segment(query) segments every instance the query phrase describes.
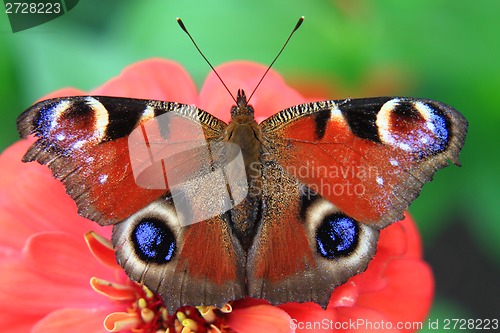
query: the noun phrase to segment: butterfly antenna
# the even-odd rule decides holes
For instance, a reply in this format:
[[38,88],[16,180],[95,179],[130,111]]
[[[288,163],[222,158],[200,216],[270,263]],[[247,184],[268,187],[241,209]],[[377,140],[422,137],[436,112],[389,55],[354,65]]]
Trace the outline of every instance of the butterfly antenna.
[[267,74],[281,54],[285,48],[291,38],[301,25],[304,20],[304,16],[301,16],[296,24],[294,28],[288,37],[281,49],[278,53],[265,72],[256,86],[248,99],[249,102],[250,100],[261,83]]
[[202,52],[193,38],[189,32],[180,18],[176,19],[181,28],[188,36],[200,54],[210,67],[219,79],[234,101],[236,103],[238,103],[236,99],[224,82],[220,76],[212,65]]

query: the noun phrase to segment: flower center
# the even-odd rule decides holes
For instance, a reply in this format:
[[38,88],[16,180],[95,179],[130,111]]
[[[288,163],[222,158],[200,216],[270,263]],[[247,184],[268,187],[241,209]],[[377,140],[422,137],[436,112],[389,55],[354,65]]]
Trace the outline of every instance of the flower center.
[[[129,304],[126,312],[116,312],[112,313],[105,318],[104,323],[105,328],[110,332],[119,332],[131,330],[132,332],[149,333],[163,333],[167,332],[186,333],[214,333],[229,332],[224,321],[224,314],[232,311],[231,305],[227,304],[221,309],[211,306],[196,306],[198,307],[185,306],[180,308],[173,314],[169,316],[161,298],[146,287],[132,282],[130,288],[134,289],[135,299],[122,300]],[[108,282],[107,287],[113,286],[118,288],[115,293],[111,293],[107,296],[116,300],[116,295],[124,291],[123,285],[116,285]],[[102,294],[103,292],[94,287],[96,285],[95,281],[102,283],[106,281],[93,278],[91,283],[95,290]]]
[[[90,282],[92,289],[98,293],[107,297],[125,310],[109,314],[104,320],[104,328],[110,332],[117,332],[130,331],[140,333],[213,333],[230,332],[225,323],[225,314],[232,311],[232,307],[228,303],[220,309],[212,306],[199,306],[195,307],[187,306],[181,307],[174,313],[169,315],[161,298],[146,287],[132,281],[125,277],[123,282],[116,283],[93,277]],[[116,263],[112,246],[108,240],[94,233],[89,233],[84,236],[91,252],[100,262],[113,269],[122,272],[121,268]]]
[[137,328],[137,332],[159,332],[166,331],[167,327],[166,322],[168,318],[168,314],[166,309],[163,304],[163,302],[157,295],[150,291],[147,287],[138,285],[136,283],[137,298],[128,311],[134,314],[137,318],[141,318],[141,322]]

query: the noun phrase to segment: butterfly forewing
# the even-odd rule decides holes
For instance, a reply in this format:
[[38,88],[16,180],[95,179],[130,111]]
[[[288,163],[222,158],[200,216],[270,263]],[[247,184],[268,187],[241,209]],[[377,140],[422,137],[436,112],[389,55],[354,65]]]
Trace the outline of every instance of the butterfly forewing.
[[269,158],[277,161],[285,170],[329,200],[343,212],[363,223],[383,227],[403,217],[403,212],[418,194],[423,184],[431,179],[435,171],[447,165],[449,160],[458,165],[458,155],[463,145],[468,123],[457,111],[444,104],[433,101],[407,98],[381,98],[329,101],[299,105],[278,113],[261,124],[264,138],[271,143],[266,147],[271,153]]
[[[226,124],[192,106],[175,103],[122,98],[82,96],[52,99],[37,103],[22,114],[18,120],[18,128],[22,138],[34,133],[38,140],[25,155],[24,161],[36,161],[49,166],[55,177],[63,182],[69,195],[76,201],[80,214],[103,225],[116,223],[126,218],[162,195],[168,188],[160,158],[155,157],[162,149],[169,151],[178,146],[182,148],[177,150],[181,151],[193,146],[184,142],[191,140],[195,146],[200,138],[188,138],[185,134],[201,130],[209,141],[216,136]],[[186,175],[197,166],[197,159],[177,158],[177,165],[170,167],[171,171],[178,168],[186,171]],[[161,185],[154,187],[146,185],[140,186],[136,181],[145,175]],[[129,137],[135,128],[145,131],[142,141],[138,139],[131,144]],[[140,172],[134,172],[132,163],[138,153],[142,158]],[[170,115],[169,121],[162,124],[155,123],[152,119],[165,114]]]

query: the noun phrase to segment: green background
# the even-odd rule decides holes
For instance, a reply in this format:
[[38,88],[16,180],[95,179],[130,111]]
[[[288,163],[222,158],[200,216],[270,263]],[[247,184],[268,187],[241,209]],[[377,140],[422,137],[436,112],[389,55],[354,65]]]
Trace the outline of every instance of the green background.
[[0,151],[17,139],[15,120],[18,114],[43,95],[60,88],[70,86],[88,90],[100,85],[131,63],[151,57],[163,57],[178,61],[190,72],[200,87],[209,69],[174,20],[178,16],[182,18],[204,52],[215,66],[227,61],[243,59],[269,64],[299,17],[304,14],[306,20],[274,67],[291,83],[308,94],[336,98],[399,95],[436,99],[451,105],[462,112],[471,124],[461,158],[463,168],[451,167],[438,173],[433,182],[427,185],[410,209],[423,235],[426,259],[432,264],[436,277],[436,296],[431,318],[500,318],[500,270],[499,143],[500,109],[498,105],[500,89],[500,1],[491,0],[463,1],[427,0],[412,1],[324,0],[258,0],[108,1],[86,0],[61,17],[40,26],[14,34],[4,13],[0,13]]

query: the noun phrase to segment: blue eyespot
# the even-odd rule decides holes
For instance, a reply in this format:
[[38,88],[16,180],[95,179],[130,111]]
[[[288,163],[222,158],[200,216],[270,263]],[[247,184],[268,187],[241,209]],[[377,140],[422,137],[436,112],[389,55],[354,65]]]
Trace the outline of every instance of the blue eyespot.
[[356,221],[353,219],[343,214],[335,213],[325,217],[319,226],[316,232],[317,252],[325,258],[330,259],[338,258],[350,254],[356,247],[358,240],[359,229]]
[[438,153],[445,150],[450,141],[448,128],[449,126],[444,115],[439,114],[436,110],[431,108],[432,112],[431,113],[431,121],[429,125],[433,129],[433,133],[435,136],[434,140],[431,141],[429,148],[433,153]]
[[159,264],[163,264],[169,262],[173,257],[175,253],[176,247],[175,237],[171,230],[161,221],[156,219],[144,219],[137,224],[132,233],[132,239],[136,253],[142,260]]

